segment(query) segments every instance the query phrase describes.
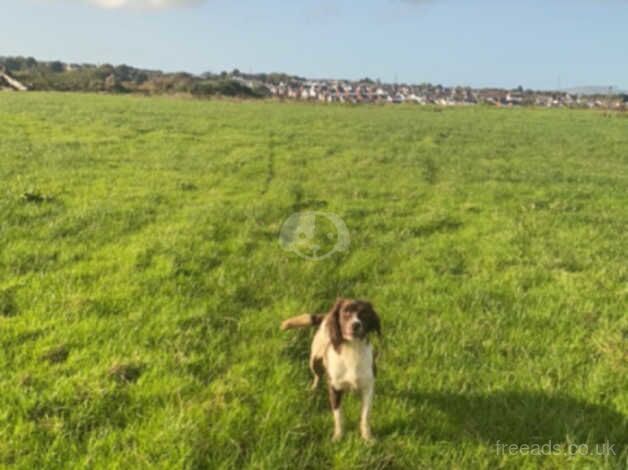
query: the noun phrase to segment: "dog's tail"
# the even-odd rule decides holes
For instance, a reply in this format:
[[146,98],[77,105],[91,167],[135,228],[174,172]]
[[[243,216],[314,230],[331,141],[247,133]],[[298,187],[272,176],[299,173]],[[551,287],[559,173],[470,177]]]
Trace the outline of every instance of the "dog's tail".
[[293,317],[286,320],[281,323],[281,330],[284,331],[289,329],[302,328],[320,325],[324,318],[324,314],[304,314],[297,316]]

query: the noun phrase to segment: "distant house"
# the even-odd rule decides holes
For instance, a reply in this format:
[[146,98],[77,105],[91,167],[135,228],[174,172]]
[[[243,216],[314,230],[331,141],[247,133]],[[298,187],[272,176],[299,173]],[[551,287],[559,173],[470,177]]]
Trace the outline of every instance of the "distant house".
[[503,105],[514,106],[518,106],[522,104],[523,100],[523,96],[518,92],[508,92],[504,98],[502,99],[502,103]]
[[626,94],[621,94],[619,97],[621,102],[625,104],[628,104],[628,93]]
[[375,94],[375,98],[379,101],[390,101],[390,97],[388,93],[380,87],[376,90]]

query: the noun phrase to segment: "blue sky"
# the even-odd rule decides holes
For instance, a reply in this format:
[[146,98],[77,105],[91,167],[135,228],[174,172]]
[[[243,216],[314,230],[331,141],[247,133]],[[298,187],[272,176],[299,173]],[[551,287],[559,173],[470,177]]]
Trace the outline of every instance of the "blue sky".
[[529,0],[524,2],[488,0],[301,0],[294,2],[281,0],[0,0],[0,55],[22,55],[73,62],[126,64],[169,71],[183,70],[193,72],[230,70],[236,67],[243,71],[267,72],[279,71],[312,77],[379,78],[386,81],[427,82],[455,85],[549,88],[591,85],[628,87],[628,0]]

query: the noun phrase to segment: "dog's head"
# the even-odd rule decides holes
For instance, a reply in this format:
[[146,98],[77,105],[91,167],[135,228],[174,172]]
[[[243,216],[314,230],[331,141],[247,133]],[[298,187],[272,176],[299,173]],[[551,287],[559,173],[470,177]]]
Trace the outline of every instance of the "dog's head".
[[381,330],[380,319],[370,302],[360,300],[342,299],[338,299],[329,313],[329,317],[327,325],[333,347],[338,350],[342,342],[357,339],[364,339],[369,333],[374,332],[381,336]]

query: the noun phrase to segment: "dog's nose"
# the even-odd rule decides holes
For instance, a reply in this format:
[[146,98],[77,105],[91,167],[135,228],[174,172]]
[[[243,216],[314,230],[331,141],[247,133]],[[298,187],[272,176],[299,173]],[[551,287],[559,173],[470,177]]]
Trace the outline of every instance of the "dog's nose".
[[357,321],[352,324],[352,331],[355,333],[360,331],[362,326],[361,322]]

